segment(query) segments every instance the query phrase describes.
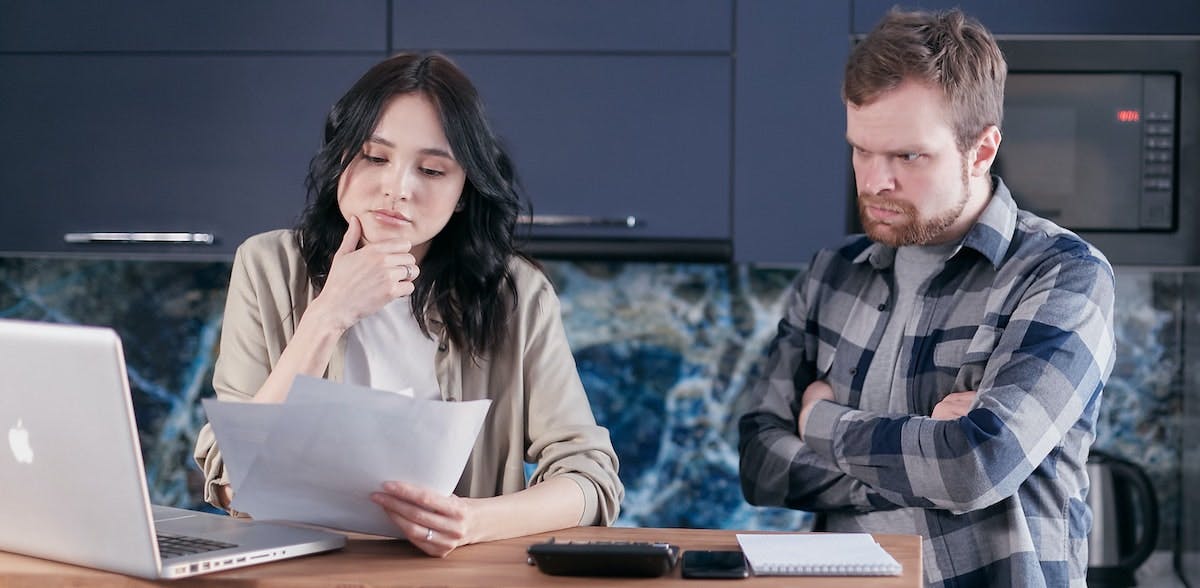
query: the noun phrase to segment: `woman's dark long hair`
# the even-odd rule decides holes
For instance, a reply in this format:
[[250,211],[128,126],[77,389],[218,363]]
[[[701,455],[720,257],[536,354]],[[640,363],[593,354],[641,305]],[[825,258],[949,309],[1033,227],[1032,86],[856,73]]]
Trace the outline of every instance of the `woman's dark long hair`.
[[337,191],[340,178],[374,130],[385,106],[397,95],[420,93],[434,102],[453,153],[466,176],[458,210],[439,234],[432,239],[410,301],[421,331],[430,335],[424,311],[432,306],[444,322],[449,338],[473,357],[480,358],[497,345],[516,304],[516,288],[506,264],[515,251],[514,232],[521,205],[515,173],[510,160],[486,121],[478,93],[463,72],[447,58],[438,54],[398,54],[375,65],[335,104],[326,121],[323,146],[312,160],[307,180],[308,203],[295,232],[313,286],[319,291],[324,285],[335,253],[348,226],[339,208]]

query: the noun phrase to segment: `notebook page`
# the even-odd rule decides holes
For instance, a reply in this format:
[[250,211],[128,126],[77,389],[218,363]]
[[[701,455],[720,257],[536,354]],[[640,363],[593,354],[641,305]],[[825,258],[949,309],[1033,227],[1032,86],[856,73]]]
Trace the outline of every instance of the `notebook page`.
[[863,533],[813,533],[809,534],[737,534],[737,540],[755,575],[899,575],[902,570],[900,564],[874,541],[871,535]]

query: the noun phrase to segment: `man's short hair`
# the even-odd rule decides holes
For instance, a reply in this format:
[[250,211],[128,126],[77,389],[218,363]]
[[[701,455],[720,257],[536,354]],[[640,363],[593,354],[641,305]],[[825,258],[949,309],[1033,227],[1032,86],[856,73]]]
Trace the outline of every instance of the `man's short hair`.
[[949,112],[959,151],[965,153],[989,125],[1000,125],[1003,113],[1003,99],[1007,65],[991,33],[978,21],[957,9],[937,12],[908,11],[892,8],[881,21],[852,51],[846,66],[842,90],[843,100],[855,106],[868,105],[906,81],[914,81],[942,90]]

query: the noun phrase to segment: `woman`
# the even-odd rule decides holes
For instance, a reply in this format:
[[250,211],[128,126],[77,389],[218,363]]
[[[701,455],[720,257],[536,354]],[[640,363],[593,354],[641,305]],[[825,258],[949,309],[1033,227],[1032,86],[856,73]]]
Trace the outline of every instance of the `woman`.
[[[219,398],[282,403],[297,373],[386,389],[411,386],[418,396],[454,401],[490,398],[493,403],[454,496],[444,496],[401,482],[387,482],[372,496],[404,536],[429,555],[444,556],[458,546],[581,525],[612,524],[624,493],[607,430],[596,425],[567,345],[554,289],[538,268],[514,250],[513,237],[519,206],[514,170],[485,119],[477,93],[463,73],[443,56],[402,54],[375,65],[336,103],[327,120],[323,147],[314,158],[308,177],[309,203],[295,231],[275,231],[251,237],[238,250],[233,267],[213,383]],[[233,493],[210,427],[203,428],[194,454],[206,477],[205,501],[227,509]],[[537,464],[527,487],[524,464]]]

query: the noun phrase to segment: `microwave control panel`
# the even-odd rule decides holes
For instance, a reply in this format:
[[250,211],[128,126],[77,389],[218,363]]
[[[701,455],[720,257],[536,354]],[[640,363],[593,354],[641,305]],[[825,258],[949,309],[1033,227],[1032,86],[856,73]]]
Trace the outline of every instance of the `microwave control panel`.
[[1143,91],[1142,126],[1144,135],[1141,207],[1139,216],[1142,229],[1174,229],[1176,144],[1176,79],[1174,75],[1164,74],[1144,74],[1143,79]]

